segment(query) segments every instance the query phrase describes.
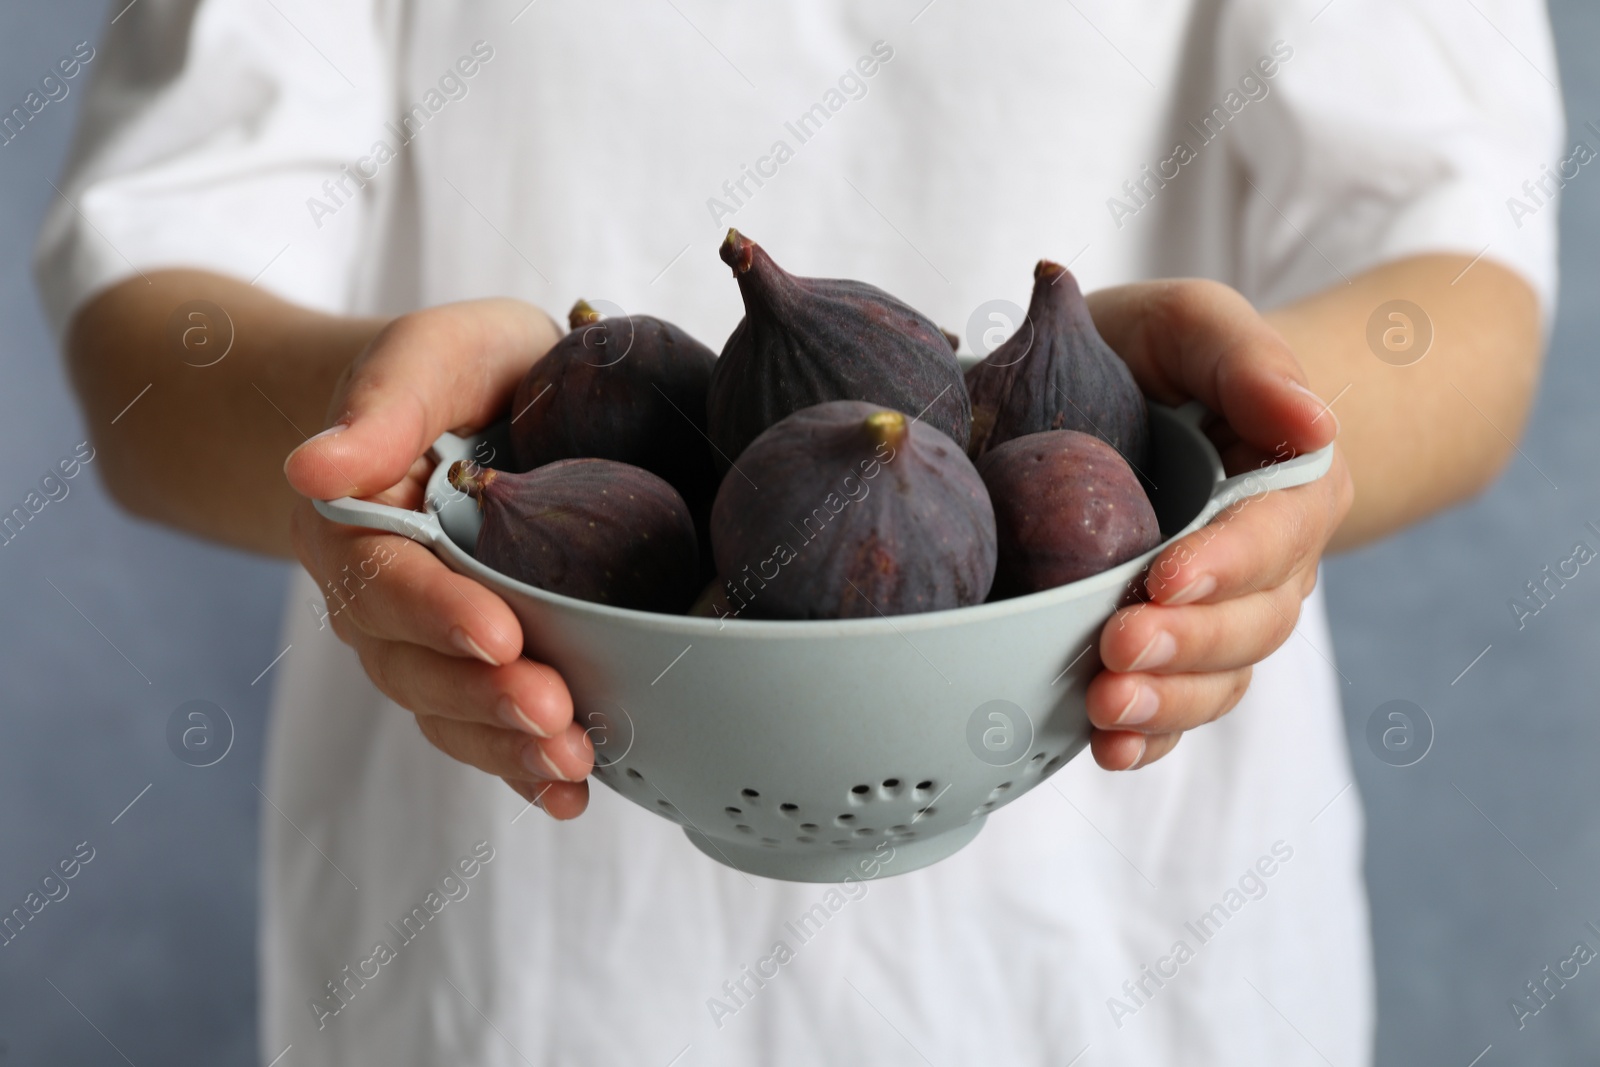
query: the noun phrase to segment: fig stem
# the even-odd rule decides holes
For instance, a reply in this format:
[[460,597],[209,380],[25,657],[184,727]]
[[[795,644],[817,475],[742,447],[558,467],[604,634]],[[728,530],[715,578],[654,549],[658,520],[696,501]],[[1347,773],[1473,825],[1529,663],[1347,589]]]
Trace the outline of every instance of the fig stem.
[[1048,279],[1053,284],[1068,273],[1067,268],[1050,260],[1042,259],[1036,264],[1035,277],[1036,281]]
[[452,464],[447,473],[447,477],[451,485],[459,491],[463,492],[476,499],[481,499],[485,489],[497,476],[497,472],[492,469],[483,467],[469,460],[458,460]]
[[735,228],[730,228],[726,237],[720,248],[719,253],[724,262],[731,267],[736,274],[742,274],[750,271],[753,261],[755,243],[741,234]]
[[884,409],[867,416],[863,424],[868,434],[874,442],[898,449],[909,433],[909,422],[904,414],[898,411]]
[[603,317],[601,313],[593,307],[585,300],[580,298],[573,306],[569,312],[568,320],[570,329],[576,330],[581,326],[600,321]]

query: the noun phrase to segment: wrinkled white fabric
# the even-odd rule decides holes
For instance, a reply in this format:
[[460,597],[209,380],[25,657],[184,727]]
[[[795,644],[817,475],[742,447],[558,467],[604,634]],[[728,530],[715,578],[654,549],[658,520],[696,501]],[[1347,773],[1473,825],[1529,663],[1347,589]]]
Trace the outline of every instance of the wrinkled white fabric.
[[[579,296],[673,319],[716,348],[740,316],[738,293],[714,252],[725,227],[737,223],[795,272],[871,279],[955,329],[989,299],[1025,304],[1035,259],[1069,261],[1086,288],[1177,273],[1219,277],[1271,307],[1402,255],[1445,250],[1502,261],[1531,281],[1549,311],[1555,288],[1554,183],[1537,184],[1566,152],[1544,8],[1527,0],[1478,0],[1479,15],[1440,0],[1133,0],[772,4],[369,0],[145,0],[124,13],[100,46],[78,142],[41,240],[38,276],[57,329],[98,288],[159,266],[209,267],[326,311],[378,313],[498,292],[560,312]],[[974,1064],[1367,1064],[1373,1013],[1360,825],[1320,590],[1237,709],[1153,767],[1126,776],[1101,773],[1085,755],[993,817],[971,846],[939,865],[828,899],[826,887],[752,879],[707,860],[672,826],[597,786],[587,815],[556,826],[496,782],[439,754],[365,679],[352,652],[318,625],[314,583],[294,580],[272,719],[263,823],[262,1055],[289,1064]],[[819,934],[799,944],[783,925],[820,902],[838,905]],[[783,938],[795,956],[759,988],[745,977]],[[397,924],[419,904],[434,917],[408,940]],[[369,965],[380,940],[395,957]]]

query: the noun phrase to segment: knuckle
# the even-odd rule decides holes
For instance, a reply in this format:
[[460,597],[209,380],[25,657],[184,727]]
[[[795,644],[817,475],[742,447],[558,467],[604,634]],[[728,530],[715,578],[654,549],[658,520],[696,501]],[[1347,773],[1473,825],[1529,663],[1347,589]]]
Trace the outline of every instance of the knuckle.
[[336,607],[324,597],[325,606],[328,613],[328,623],[337,638],[342,642],[353,647],[357,645],[361,632],[346,609]]
[[388,656],[377,643],[369,642],[351,641],[357,649],[359,658],[364,671],[378,690],[397,703],[405,703],[395,685]]
[[482,769],[499,775],[527,780],[533,777],[523,764],[521,758],[522,748],[528,743],[527,739],[506,730],[488,730],[481,732],[482,744],[475,747],[471,762]]
[[1271,611],[1269,635],[1270,645],[1268,652],[1273,651],[1287,642],[1294,632],[1298,618],[1300,602],[1291,589],[1288,603],[1278,610]]
[[420,714],[414,714],[420,732],[430,745],[449,755],[453,755],[445,740],[444,721],[435,716]]
[[1308,598],[1315,590],[1318,584],[1320,568],[1316,566],[1309,566],[1301,570],[1300,577],[1300,592],[1301,600]]
[[1253,668],[1245,667],[1233,673],[1223,712],[1231,711],[1242,699],[1247,692],[1253,677]]
[[1151,309],[1167,332],[1179,336],[1192,330],[1195,324],[1207,316],[1219,295],[1219,291],[1232,292],[1219,283],[1203,279],[1185,279],[1164,284],[1157,292]]

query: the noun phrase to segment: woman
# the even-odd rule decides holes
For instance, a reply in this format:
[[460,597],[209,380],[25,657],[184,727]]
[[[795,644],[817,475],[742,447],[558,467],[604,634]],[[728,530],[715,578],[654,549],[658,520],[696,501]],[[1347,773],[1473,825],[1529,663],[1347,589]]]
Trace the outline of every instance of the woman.
[[[147,0],[119,15],[102,46],[76,152],[41,241],[39,274],[114,494],[132,511],[221,542],[299,560],[276,691],[263,817],[262,1060],[301,1064],[1367,1063],[1373,1008],[1359,830],[1317,571],[1320,554],[1383,536],[1478,491],[1505,460],[1533,392],[1555,273],[1553,183],[1538,184],[1562,137],[1546,14],[1533,0],[1506,0],[1475,18],[1431,0],[1142,0],[1113,4],[720,5],[204,0]],[[498,418],[519,375],[559,335],[549,318],[580,296],[670,318],[715,347],[739,318],[738,295],[713,251],[728,224],[754,235],[798,273],[868,278],[945,324],[962,325],[998,297],[1022,303],[1034,259],[1071,262],[1103,332],[1155,400],[1204,400],[1234,468],[1340,439],[1334,471],[1318,483],[1258,500],[1158,560],[1151,603],[1108,623],[1089,700],[1094,752],[1008,808],[967,849],[933,868],[852,888],[820,930],[771,964],[787,923],[823,899],[824,887],[761,881],[715,865],[642,811],[584,782],[593,754],[555,672],[522,659],[518,623],[503,602],[411,543],[323,521],[307,501],[353,494],[415,506],[435,435]],[[1506,210],[1527,180],[1545,191],[1531,214]]]

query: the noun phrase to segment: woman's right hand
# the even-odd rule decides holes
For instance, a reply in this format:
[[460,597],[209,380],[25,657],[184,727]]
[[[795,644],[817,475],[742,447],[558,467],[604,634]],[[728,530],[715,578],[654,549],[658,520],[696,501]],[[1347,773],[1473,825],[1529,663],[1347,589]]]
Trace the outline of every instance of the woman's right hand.
[[428,549],[403,537],[335,523],[317,513],[310,502],[351,495],[409,509],[419,509],[432,464],[425,454],[440,432],[472,432],[501,417],[520,378],[563,332],[541,311],[518,300],[489,299],[442,306],[405,315],[386,325],[346,370],[335,389],[326,430],[297,447],[284,465],[288,481],[303,497],[292,519],[295,553],[329,601],[327,622],[340,639],[352,646],[377,689],[414,714],[425,738],[447,755],[504,779],[511,788],[558,819],[574,818],[585,809],[594,747],[577,722],[567,685],[553,669],[523,657],[523,636],[516,615],[493,591],[445,567]]

